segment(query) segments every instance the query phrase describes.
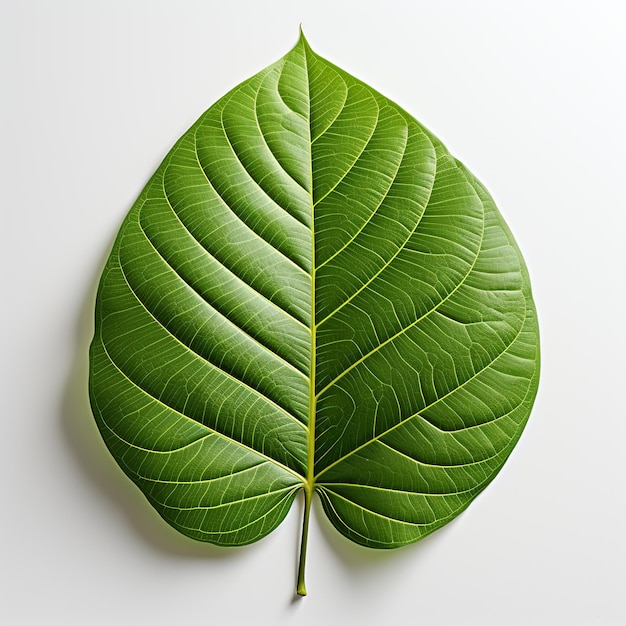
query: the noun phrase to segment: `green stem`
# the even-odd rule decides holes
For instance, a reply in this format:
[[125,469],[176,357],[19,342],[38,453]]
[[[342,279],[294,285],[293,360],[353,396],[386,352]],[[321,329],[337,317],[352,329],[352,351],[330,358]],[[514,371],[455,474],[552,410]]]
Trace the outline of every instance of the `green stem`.
[[308,532],[312,495],[312,490],[307,484],[304,489],[305,499],[305,504],[300,551],[297,584],[297,594],[301,596],[306,596],[307,594],[304,577],[308,536]]
[[304,55],[304,64],[307,77],[309,112],[308,110],[310,155],[309,164],[309,173],[311,212],[311,308],[309,394],[308,437],[307,474],[304,484],[304,493],[305,501],[299,561],[297,583],[297,595],[302,596],[307,595],[305,583],[305,570],[309,523],[312,497],[315,483],[314,477],[315,434],[316,403],[317,399],[316,392],[316,274],[315,223],[315,203],[313,197],[313,172],[312,149],[311,120],[311,77],[308,64],[308,55],[310,50],[301,30],[300,42],[302,46]]

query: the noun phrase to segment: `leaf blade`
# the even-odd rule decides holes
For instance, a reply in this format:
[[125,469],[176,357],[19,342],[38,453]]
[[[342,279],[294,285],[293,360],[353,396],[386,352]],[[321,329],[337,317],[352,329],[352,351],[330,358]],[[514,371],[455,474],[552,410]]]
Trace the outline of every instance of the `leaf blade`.
[[462,512],[499,471],[521,434],[536,395],[539,367],[538,328],[527,269],[508,228],[484,187],[433,135],[393,102],[313,52],[302,37],[292,52],[226,94],[183,135],[150,180],[122,226],[100,283],[91,356],[90,396],[98,427],[119,464],[171,526],[194,538],[230,546],[254,542],[278,526],[302,487],[306,497],[298,590],[305,593],[303,573],[311,497],[317,490],[329,519],[342,534],[363,545],[389,548],[418,540]]

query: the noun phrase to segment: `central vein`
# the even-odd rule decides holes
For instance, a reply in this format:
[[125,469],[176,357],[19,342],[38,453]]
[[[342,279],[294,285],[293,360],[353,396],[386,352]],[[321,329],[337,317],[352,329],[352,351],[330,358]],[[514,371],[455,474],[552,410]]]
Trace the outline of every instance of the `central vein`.
[[316,267],[315,254],[315,223],[313,191],[313,175],[311,129],[311,108],[310,85],[306,46],[303,52],[304,60],[304,68],[307,76],[309,112],[308,116],[309,128],[309,144],[310,148],[309,161],[309,170],[311,213],[311,303],[309,397],[308,432],[307,475],[304,484],[304,493],[305,501],[297,585],[297,593],[302,596],[307,595],[304,577],[308,532],[311,504],[314,487],[315,424],[316,408],[317,397],[315,388],[316,372],[316,334],[315,271]]

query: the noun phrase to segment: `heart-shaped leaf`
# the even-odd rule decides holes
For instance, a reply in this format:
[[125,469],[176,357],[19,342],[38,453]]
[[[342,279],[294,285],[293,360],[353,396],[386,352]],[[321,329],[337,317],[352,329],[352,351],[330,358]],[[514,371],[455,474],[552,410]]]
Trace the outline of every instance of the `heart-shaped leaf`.
[[148,183],[122,225],[100,282],[91,355],[90,395],[96,422],[113,456],[168,523],[192,538],[223,545],[243,545],[264,537],[282,521],[300,488],[305,492],[305,509],[298,592],[304,594],[304,564],[311,497],[316,491],[332,524],[349,539],[369,547],[390,548],[417,541],[461,513],[498,472],[521,434],[536,394],[538,375],[538,329],[527,272],[513,238],[484,187],[432,135],[402,109],[360,81],[314,54],[302,36],[295,48],[282,59],[238,86],[214,105],[179,140]]

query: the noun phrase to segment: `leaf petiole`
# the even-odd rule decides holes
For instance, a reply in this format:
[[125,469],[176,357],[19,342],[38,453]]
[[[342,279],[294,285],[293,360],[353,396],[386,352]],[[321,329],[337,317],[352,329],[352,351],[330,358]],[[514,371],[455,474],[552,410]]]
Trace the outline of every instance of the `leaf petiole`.
[[304,577],[305,569],[309,521],[313,489],[309,485],[305,485],[304,490],[305,504],[303,522],[301,543],[297,582],[297,594],[300,596],[306,596],[307,594]]

